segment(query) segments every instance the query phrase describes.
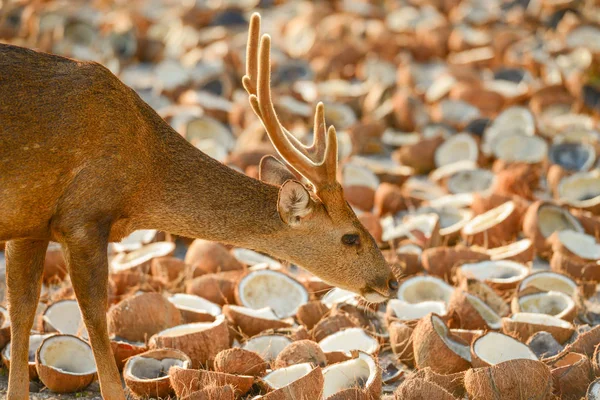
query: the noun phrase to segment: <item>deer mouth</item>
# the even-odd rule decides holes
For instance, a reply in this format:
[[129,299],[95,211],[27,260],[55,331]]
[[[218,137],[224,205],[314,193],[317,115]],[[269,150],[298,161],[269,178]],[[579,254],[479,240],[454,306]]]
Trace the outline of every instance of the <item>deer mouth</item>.
[[369,302],[374,303],[380,303],[385,301],[389,299],[390,298],[389,294],[382,294],[382,293],[371,288],[368,288],[361,290],[361,296],[366,300]]

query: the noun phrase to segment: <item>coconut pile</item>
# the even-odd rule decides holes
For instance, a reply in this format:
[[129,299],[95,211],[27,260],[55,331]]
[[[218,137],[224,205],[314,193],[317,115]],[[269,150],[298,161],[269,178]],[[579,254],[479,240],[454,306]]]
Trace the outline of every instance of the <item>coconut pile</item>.
[[[130,86],[185,138],[208,155],[249,176],[257,177],[260,158],[275,153],[242,88],[248,23],[252,11],[263,14],[263,29],[273,37],[273,100],[282,124],[304,143],[312,142],[312,118],[317,101],[324,101],[326,118],[338,131],[340,175],[346,198],[379,245],[400,283],[397,297],[381,304],[368,304],[354,294],[334,288],[299,267],[250,250],[148,230],[138,231],[110,247],[110,279],[108,324],[114,356],[130,395],[141,398],[236,399],[600,399],[600,137],[600,6],[593,0],[448,0],[285,2],[259,0],[190,2],[155,0],[132,2],[0,2],[0,40],[76,58],[101,62]],[[96,368],[84,324],[68,278],[60,244],[51,243],[47,251],[42,295],[30,340],[30,377],[58,394],[82,390],[96,379]],[[0,350],[5,367],[10,368],[10,322],[6,308],[0,308]]]

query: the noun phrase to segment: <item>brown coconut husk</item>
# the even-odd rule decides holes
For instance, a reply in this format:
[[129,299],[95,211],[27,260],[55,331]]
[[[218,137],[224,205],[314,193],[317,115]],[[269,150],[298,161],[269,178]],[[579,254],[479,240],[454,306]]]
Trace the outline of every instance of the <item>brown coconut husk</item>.
[[185,258],[185,263],[192,266],[195,270],[197,268],[206,273],[213,273],[225,271],[238,270],[243,269],[243,265],[230,253],[226,247],[219,243],[204,240],[200,239],[196,239],[188,248]]
[[541,170],[540,166],[535,164],[519,163],[509,163],[501,168],[493,168],[496,172],[496,177],[492,189],[494,193],[506,196],[510,196],[515,195],[530,201],[535,199],[534,192],[538,189],[540,180]]
[[392,154],[392,158],[398,160],[400,164],[408,166],[413,168],[417,174],[426,174],[435,169],[435,152],[440,145],[444,142],[444,138],[440,136],[436,136],[432,138],[423,138],[417,144],[403,146]]
[[404,381],[394,392],[394,399],[399,400],[427,400],[431,399],[442,400],[457,400],[457,397],[454,396],[448,391],[436,383],[422,378],[414,377],[416,378],[410,378]]
[[207,386],[218,386],[233,385],[236,396],[241,396],[248,392],[251,388],[254,382],[254,377],[250,376],[229,374],[225,373],[194,369],[186,369],[176,366],[169,368],[169,381],[178,398],[190,395],[195,392],[203,389]]
[[484,333],[484,330],[480,330],[458,329],[450,329],[451,333],[455,336],[460,338],[464,341],[470,345],[473,341],[476,338]]
[[525,264],[532,262],[536,254],[533,242],[529,239],[522,239],[494,249],[490,249],[486,252],[490,255],[490,260],[495,261],[504,260],[517,262]]
[[444,334],[451,340],[461,346],[468,348],[468,344],[461,339],[452,335],[441,318],[433,314],[429,314],[418,322],[413,331],[413,351],[415,360],[415,364],[418,369],[429,367],[437,373],[446,374],[456,373],[470,368],[471,364],[469,359],[463,357],[447,346],[440,336],[440,334]]
[[375,190],[371,187],[360,185],[352,185],[348,186],[344,186],[344,196],[348,201],[351,205],[363,211],[369,211],[373,209],[374,204]]
[[310,333],[316,342],[320,341],[326,337],[341,330],[345,328],[355,327],[359,326],[357,322],[344,313],[339,313],[339,314],[326,317],[320,320],[313,328]]
[[[510,303],[511,310],[513,313],[522,312],[528,312],[522,309],[519,303],[520,300],[527,300],[523,297],[531,296],[540,293],[545,293],[545,292],[535,287],[527,287],[522,291],[516,294],[512,299]],[[572,322],[578,314],[578,309],[577,302],[575,302],[574,306],[563,315],[558,317],[566,321]]]
[[468,278],[461,281],[459,287],[464,290],[480,299],[500,316],[507,316],[510,312],[510,308],[503,298],[491,287],[485,283],[475,279],[470,279]]
[[[508,207],[507,214],[503,219],[499,220],[493,225],[483,229],[478,229],[475,231],[471,231],[470,228],[479,216],[475,218],[465,225],[461,231],[461,235],[466,242],[472,244],[486,248],[498,247],[514,241],[520,230],[520,226],[521,216],[515,203],[512,201],[510,206],[500,205],[503,207]],[[493,212],[493,209],[486,212]]]
[[554,400],[552,375],[549,368],[543,363],[539,361],[524,359],[516,359],[500,363],[490,367],[474,368],[467,371],[464,380],[465,389],[470,399],[477,400],[497,399],[508,400],[534,399],[539,400]]
[[58,243],[51,243],[48,247],[45,258],[43,270],[43,281],[47,284],[61,282],[66,277],[67,273],[66,261],[65,261],[62,248]]
[[421,255],[421,260],[423,267],[429,274],[441,277],[450,282],[456,268],[463,264],[489,260],[491,258],[488,254],[460,246],[454,247],[436,247],[425,249]]
[[596,347],[592,357],[591,359],[592,363],[595,373],[596,376],[600,376],[600,342]]
[[142,289],[148,291],[160,292],[165,286],[164,282],[147,274],[137,271],[126,270],[114,273],[110,273],[109,279],[114,289],[113,295],[118,299],[123,298],[133,290]]
[[600,217],[590,212],[577,209],[571,209],[571,214],[577,218],[581,224],[586,234],[590,235],[595,237],[598,242],[600,239]]
[[310,330],[329,312],[329,308],[326,305],[319,301],[311,301],[300,306],[296,314],[296,319],[309,330]]
[[157,293],[144,293],[126,299],[111,308],[108,313],[108,324],[109,334],[123,338],[130,341],[141,342],[145,342],[147,338],[162,330],[173,327],[181,323],[181,314],[178,309],[163,296]]
[[300,340],[294,342],[286,347],[277,357],[273,364],[273,368],[276,369],[282,368],[301,363],[310,363],[315,366],[323,367],[327,365],[327,360],[325,354],[321,349],[317,343],[311,340]]
[[236,304],[235,295],[236,282],[238,278],[226,273],[217,273],[215,274],[207,274],[196,278],[186,283],[186,288],[185,292],[189,294],[194,294],[203,297],[212,302],[222,306],[226,304]]
[[407,378],[407,380],[420,379],[434,383],[441,387],[454,396],[458,398],[463,398],[465,394],[464,381],[465,371],[452,374],[439,374],[428,367],[415,372]]
[[214,363],[214,368],[216,372],[220,372],[237,375],[263,376],[266,372],[268,365],[266,361],[255,352],[238,348],[232,348],[221,351],[216,355]]
[[580,333],[573,343],[568,344],[557,356],[545,360],[549,363],[553,363],[554,361],[559,359],[566,354],[571,353],[578,353],[583,354],[590,358],[593,356],[596,347],[600,341],[600,324],[583,333]]
[[[455,314],[451,326],[453,328],[459,328],[473,330],[482,329],[486,330],[500,328],[491,327],[471,301],[476,301],[475,296],[468,293],[463,290],[456,290],[451,297],[448,306],[448,314],[450,315]],[[487,304],[483,299],[479,299],[484,303]],[[498,323],[500,317],[498,314]]]
[[593,367],[590,361],[585,355],[577,353],[569,353],[565,354],[551,364],[551,370],[554,381],[555,392],[559,394],[561,399],[570,400],[578,400],[584,396],[590,383],[594,378],[594,374]]
[[279,389],[274,390],[261,397],[266,400],[277,400],[300,399],[320,399],[322,394],[323,386],[323,375],[320,367],[316,367],[306,375],[287,385]]
[[407,210],[407,202],[400,187],[390,183],[382,182],[377,189],[374,196],[374,213],[379,217],[387,215],[393,215],[400,211]]
[[111,343],[111,347],[117,366],[119,370],[122,370],[124,366],[127,359],[131,357],[144,352],[148,350],[148,348],[144,342],[129,342],[120,340],[117,338],[111,338],[110,343]]
[[403,322],[395,321],[388,326],[390,345],[393,352],[398,358],[398,360],[410,367],[414,367],[413,337],[412,335],[414,328],[408,324]]
[[515,321],[510,318],[502,318],[502,331],[506,334],[514,337],[524,343],[528,341],[531,336],[538,332],[543,331],[550,333],[557,341],[558,343],[562,344],[571,338],[574,331],[574,327],[568,328],[519,321]]
[[529,206],[529,202],[521,197],[513,195],[513,196],[502,195],[495,193],[487,195],[483,195],[479,193],[475,193],[473,196],[473,200],[471,205],[471,209],[475,215],[479,215],[499,206],[508,201],[512,201],[515,203],[517,212],[519,216],[519,223],[520,225],[524,214]]
[[209,386],[181,398],[181,400],[211,400],[215,399],[224,400],[235,400],[235,388],[231,385],[218,386]]
[[596,261],[587,261],[575,256],[558,251],[553,253],[550,262],[551,269],[556,272],[565,274],[579,281],[600,282],[600,264]]
[[227,318],[229,322],[243,334],[250,337],[258,334],[266,330],[291,327],[290,323],[285,321],[260,318],[244,314],[233,309],[228,305],[224,305],[222,311]]
[[[185,274],[188,269],[187,264],[182,260],[172,256],[167,256],[163,257],[157,257],[152,260],[150,266],[150,270],[153,277],[162,281],[166,284],[170,283],[178,279],[183,274]],[[197,276],[202,274],[201,270]],[[196,277],[195,272],[193,277]]]

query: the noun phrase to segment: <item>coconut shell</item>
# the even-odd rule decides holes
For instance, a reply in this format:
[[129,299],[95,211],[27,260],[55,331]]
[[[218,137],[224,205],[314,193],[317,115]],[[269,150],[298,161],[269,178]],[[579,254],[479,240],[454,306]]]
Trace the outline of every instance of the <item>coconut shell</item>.
[[404,381],[394,392],[394,399],[399,400],[427,400],[431,399],[442,400],[457,400],[457,398],[436,383],[428,380],[415,377],[416,378],[410,378]]
[[[434,320],[436,319],[443,325],[443,329],[448,330],[443,323],[443,320],[433,314],[430,314],[420,320],[415,327],[412,335],[413,339],[413,349],[415,364],[418,369],[429,367],[434,371],[441,374],[448,374],[460,372],[470,368],[470,361],[462,357],[447,346],[434,327]],[[469,347],[467,343],[447,332],[448,336],[455,342],[461,345]]]
[[382,236],[383,232],[381,224],[379,219],[380,218],[369,212],[365,212],[358,216],[358,219],[371,235],[377,243],[382,243]]
[[301,363],[310,363],[315,366],[323,367],[327,365],[327,360],[325,354],[321,349],[317,343],[311,340],[299,340],[301,341],[296,341],[286,347],[278,356],[273,364],[273,368],[276,369],[282,368]]
[[568,353],[578,353],[586,355],[588,357],[592,357],[594,353],[596,347],[600,341],[600,324],[592,328],[588,331],[579,334],[575,341],[567,345],[558,355],[547,360],[550,364],[551,363]]
[[600,342],[596,347],[592,357],[591,358],[593,366],[595,373],[596,376],[600,376]]
[[501,246],[515,240],[520,230],[521,217],[518,210],[515,205],[508,215],[502,220],[498,220],[496,224],[489,227],[481,231],[473,232],[468,232],[466,228],[470,226],[468,223],[462,230],[461,233],[462,238],[468,243],[487,248],[492,248]]
[[161,257],[154,258],[151,262],[150,269],[152,276],[166,283],[172,282],[185,275],[188,268],[184,261],[175,257],[169,256]]
[[441,387],[454,396],[462,399],[465,394],[464,381],[465,371],[452,374],[439,374],[433,371],[431,368],[427,367],[416,372],[408,377],[407,380],[416,379],[422,379],[428,382],[432,382]]
[[511,163],[496,173],[496,178],[493,185],[492,190],[495,193],[508,196],[515,195],[519,196],[527,200],[533,200],[535,197],[534,192],[538,189],[541,173],[541,169],[538,165],[523,163]]
[[229,329],[226,320],[222,320],[209,329],[176,336],[162,336],[158,333],[150,338],[149,345],[150,349],[163,348],[172,348],[182,351],[189,356],[192,361],[192,367],[196,368],[201,365],[212,365],[217,354],[222,350],[228,349],[230,345]]
[[55,245],[51,244],[48,248],[45,257],[43,273],[43,280],[46,284],[61,282],[66,277],[67,273],[66,261],[65,261],[61,245]]
[[556,272],[565,274],[576,280],[581,281],[600,282],[600,265],[598,262],[582,260],[578,257],[558,251],[557,251],[552,254],[550,261],[551,269]]
[[201,239],[195,239],[189,247],[185,257],[185,263],[192,266],[195,270],[197,268],[207,273],[214,273],[223,271],[238,270],[243,269],[243,265],[230,253],[226,247],[219,243],[209,241]]
[[[535,257],[536,253],[534,246],[532,241],[528,239],[521,239],[516,242],[510,243],[508,245],[494,249],[496,252],[489,257],[493,261],[497,261],[502,260],[518,262],[524,264],[532,262]],[[499,252],[502,250],[510,250],[514,244],[526,244],[522,247],[519,246],[518,251],[513,250],[504,252]],[[488,252],[492,252],[488,250]]]
[[181,398],[181,400],[216,400],[214,399],[223,400],[235,400],[235,388],[231,385],[225,385],[223,386],[209,386]]
[[525,343],[531,336],[540,331],[545,331],[551,334],[557,341],[557,342],[562,344],[569,340],[575,330],[572,328],[566,328],[555,326],[550,326],[541,324],[537,324],[519,321],[515,321],[509,318],[502,318],[502,331],[506,334],[511,336]]
[[164,282],[149,275],[138,271],[125,270],[125,271],[110,273],[109,278],[114,288],[114,292],[113,295],[117,298],[121,298],[130,293],[139,289],[156,292],[160,292],[164,287]]
[[539,361],[524,359],[514,359],[488,367],[470,369],[465,373],[464,383],[469,399],[478,400],[498,399],[509,400],[536,399],[541,400],[554,400],[552,375],[549,368],[543,363]]
[[344,196],[351,205],[363,211],[372,211],[374,203],[375,190],[367,186],[349,185],[351,186],[344,186]]
[[296,314],[296,319],[303,325],[310,330],[329,312],[329,308],[326,305],[319,301],[311,301],[300,306]]
[[236,304],[235,296],[236,278],[228,274],[220,273],[216,274],[207,274],[196,278],[186,283],[186,293],[200,296],[212,302],[221,306],[228,304]]
[[594,374],[593,367],[590,361],[585,355],[577,353],[567,353],[554,362],[551,367],[551,370],[554,381],[555,392],[560,394],[561,399],[570,400],[578,400],[584,396],[591,381],[595,378]]
[[444,142],[444,138],[440,136],[434,136],[436,137],[422,139],[415,144],[403,146],[392,154],[392,157],[399,162],[399,163],[413,168],[417,174],[426,174],[435,169],[435,152],[440,145]]
[[[522,298],[533,294],[544,292],[539,289],[535,287],[527,287],[512,298],[510,305],[512,313],[527,312],[527,310],[521,309],[519,302]],[[564,320],[569,322],[573,322],[578,313],[578,308],[576,302],[573,308],[568,312],[560,318]]]
[[345,314],[341,313],[340,314],[334,315],[321,319],[313,328],[310,333],[316,342],[319,342],[331,334],[336,333],[343,329],[358,326],[357,322]]
[[491,328],[476,308],[471,304],[465,291],[457,290],[451,296],[448,306],[448,315],[454,314],[458,319],[458,323],[453,323],[451,327],[472,330],[482,329],[486,330]]
[[600,378],[596,378],[589,386],[586,395],[586,400],[600,400]]
[[254,382],[254,377],[250,376],[228,374],[224,373],[204,370],[190,369],[186,369],[175,366],[169,369],[169,380],[178,398],[190,395],[195,392],[203,389],[208,386],[220,386],[231,385],[234,387],[236,396],[241,396],[248,392],[251,388]]
[[[482,300],[487,305],[491,308],[500,316],[507,316],[510,312],[510,308],[502,297],[488,285],[484,282],[471,278],[461,279],[459,287],[470,294],[475,296]],[[498,291],[502,294],[505,294],[501,291]]]
[[379,218],[387,215],[395,215],[396,213],[407,209],[407,202],[400,187],[391,183],[381,182],[377,189],[374,196],[374,212]]
[[220,352],[215,356],[214,368],[216,372],[221,372],[236,375],[240,375],[263,376],[266,372],[268,365],[266,361],[255,352],[238,348],[231,348]]
[[[127,360],[124,368],[126,372],[123,374],[123,378],[128,389],[135,395],[139,397],[165,398],[172,394],[173,392],[167,375],[159,379],[154,379],[150,380],[146,379],[141,380],[127,373],[128,364],[136,358],[131,358]],[[159,360],[167,358],[173,358],[186,362],[191,363],[189,357],[179,350],[171,349],[159,349],[148,351],[139,355],[140,357],[151,358]]]
[[414,367],[413,338],[412,334],[414,329],[406,323],[394,321],[388,326],[390,345],[393,352],[398,358],[398,360],[410,367]]
[[123,338],[130,341],[141,342],[145,342],[147,338],[162,330],[173,327],[181,323],[181,315],[178,309],[162,295],[158,293],[144,293],[126,299],[111,308],[108,313],[108,324],[109,334]]
[[320,399],[323,388],[323,375],[320,367],[316,367],[309,373],[286,386],[268,393],[261,398],[265,400],[277,400],[300,399]]
[[523,216],[528,208],[530,203],[524,199],[518,196],[510,196],[493,193],[489,195],[483,195],[479,193],[474,193],[471,208],[475,215],[479,215],[499,206],[508,201],[513,201],[516,207],[517,213],[519,216],[519,225],[521,224]]
[[268,319],[255,317],[238,312],[227,305],[224,305],[222,311],[230,323],[234,326],[243,334],[250,337],[254,336],[266,330],[291,327],[290,323],[285,321]]
[[357,351],[353,353],[352,359],[366,356],[372,358],[374,362],[375,370],[371,372],[375,374],[373,381],[366,387],[362,388],[355,387],[341,390],[332,395],[327,397],[326,400],[343,400],[347,399],[374,400],[378,400],[381,398],[382,386],[382,371],[376,358],[363,352]]
[[572,209],[571,212],[580,222],[586,234],[590,235],[595,237],[598,242],[600,235],[600,217],[589,212],[584,211],[577,209]]
[[464,264],[482,261],[486,261],[491,258],[488,254],[463,247],[436,247],[425,249],[421,255],[421,262],[424,268],[429,274],[443,278],[449,282],[454,273],[454,269]]
[[523,232],[525,236],[532,240],[536,254],[544,258],[549,258],[551,251],[551,244],[547,242],[547,238],[541,233],[539,226],[539,212],[541,207],[550,207],[554,204],[546,201],[536,201],[529,206],[523,217]]
[[148,349],[144,342],[140,342],[138,346],[136,343],[130,343],[123,341],[118,340],[113,338],[110,342],[111,343],[111,347],[117,366],[119,370],[122,370],[128,358],[144,352]]

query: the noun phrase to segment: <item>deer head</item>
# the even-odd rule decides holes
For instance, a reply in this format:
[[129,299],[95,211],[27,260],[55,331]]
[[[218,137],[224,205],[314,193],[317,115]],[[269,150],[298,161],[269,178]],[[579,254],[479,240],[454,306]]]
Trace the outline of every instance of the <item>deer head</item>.
[[342,187],[337,180],[337,138],[335,128],[326,126],[323,103],[317,104],[314,121],[314,139],[310,148],[304,145],[282,126],[277,117],[271,97],[270,80],[270,37],[263,34],[259,45],[260,16],[254,13],[250,22],[246,66],[246,74],[243,78],[243,84],[248,94],[253,111],[260,119],[277,152],[293,171],[311,183],[306,186],[283,164],[273,157],[263,158],[260,165],[260,179],[267,183],[280,186],[277,207],[281,219],[294,233],[294,237],[304,237],[309,239],[292,261],[304,267],[329,283],[360,294],[369,301],[379,302],[395,294],[398,284],[371,235],[362,225],[345,199]]

